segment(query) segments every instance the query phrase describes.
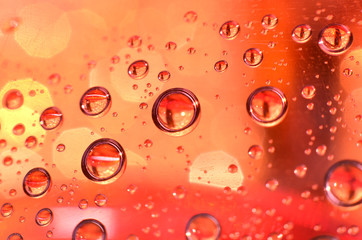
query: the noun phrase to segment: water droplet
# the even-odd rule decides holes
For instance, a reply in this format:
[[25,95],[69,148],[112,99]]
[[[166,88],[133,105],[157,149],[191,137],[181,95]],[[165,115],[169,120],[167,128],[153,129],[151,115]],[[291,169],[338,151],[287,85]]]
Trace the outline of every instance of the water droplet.
[[111,104],[111,96],[108,91],[108,90],[102,87],[92,87],[85,92],[81,98],[80,103],[80,107],[83,113],[89,116],[102,116],[107,113],[110,108]]
[[140,36],[135,35],[135,36],[130,37],[128,41],[128,46],[132,48],[136,48],[141,46],[142,42],[142,40]]
[[268,14],[263,17],[261,22],[263,27],[266,29],[272,29],[276,27],[278,22],[278,18],[274,15],[272,14]]
[[275,191],[279,185],[279,184],[278,180],[274,179],[269,180],[267,181],[265,186],[267,186],[265,187],[271,191]]
[[165,48],[170,51],[172,50],[176,50],[177,46],[178,45],[174,42],[168,42],[167,44],[166,42]]
[[41,209],[37,214],[35,219],[36,223],[40,226],[46,226],[50,224],[52,222],[53,218],[53,214],[51,210],[47,208],[43,208],[45,209]]
[[196,49],[192,47],[187,50],[188,54],[190,54],[191,55],[196,53]]
[[13,164],[13,160],[12,157],[8,156],[6,156],[5,158],[4,156],[3,162],[4,166],[9,166]]
[[48,80],[49,84],[53,85],[58,84],[61,80],[61,76],[59,74],[55,73],[53,74],[51,74],[48,78]]
[[148,104],[144,102],[142,103],[140,103],[139,108],[143,110],[148,108]]
[[83,239],[92,240],[106,240],[106,230],[103,224],[100,222],[94,219],[88,219],[81,221],[76,227],[73,232],[72,236],[72,240],[79,240]]
[[243,56],[243,59],[246,64],[251,67],[256,67],[260,65],[263,59],[263,55],[262,51],[256,48],[251,48],[247,50],[246,50]]
[[163,82],[166,82],[170,79],[171,75],[168,71],[161,71],[158,75],[158,79]]
[[185,22],[190,23],[194,23],[197,19],[198,16],[196,12],[192,11],[187,11],[189,12],[185,13],[184,18]]
[[214,69],[218,72],[224,72],[228,67],[228,63],[224,60],[219,60],[221,61],[216,62],[214,66]]
[[325,145],[321,145],[316,148],[316,153],[320,156],[324,156],[326,152],[327,148],[327,146]]
[[93,142],[86,150],[83,155],[82,160],[82,170],[85,176],[89,179],[95,181],[105,181],[115,177],[119,173],[124,169],[125,164],[126,160],[126,156],[124,151],[122,147],[117,141],[110,139],[106,138],[102,138]]
[[47,238],[51,238],[53,236],[53,232],[50,230],[49,229],[46,233]]
[[62,121],[63,117],[63,115],[59,109],[55,107],[49,107],[43,111],[40,117],[40,125],[46,130],[50,130],[54,129],[59,126]]
[[147,148],[152,147],[153,143],[150,139],[146,139],[144,142],[144,146]]
[[36,147],[37,143],[37,138],[33,136],[29,136],[25,141],[25,146],[30,149],[32,149],[32,148]]
[[308,110],[313,110],[314,108],[314,103],[308,103],[307,106],[306,106]]
[[21,92],[20,91],[16,89],[11,89],[13,90],[9,90],[4,96],[3,101],[3,106],[9,109],[15,109],[19,108],[23,105],[24,99],[24,98]]
[[23,189],[26,194],[31,197],[40,197],[44,195],[48,190],[51,184],[51,179],[49,174],[45,169],[41,168],[34,168],[28,172],[24,178],[23,183]]
[[186,193],[186,189],[182,186],[178,186],[174,189],[172,194],[175,199],[183,199],[185,197]]
[[183,146],[179,146],[176,148],[176,152],[179,153],[183,153],[184,151],[184,147]]
[[301,93],[304,98],[307,99],[311,99],[315,96],[316,92],[316,88],[312,85],[308,85],[303,88]]
[[66,94],[70,94],[73,90],[73,86],[71,85],[68,85],[64,86],[64,93]]
[[149,66],[147,62],[143,60],[139,60],[134,62],[129,66],[128,71],[128,73],[131,78],[138,80],[143,78],[147,75],[149,70]]
[[236,173],[238,171],[238,167],[234,164],[230,164],[228,167],[228,172],[231,173]]
[[57,151],[59,152],[63,152],[65,149],[65,145],[63,144],[58,144],[56,148]]
[[330,55],[338,55],[342,54],[347,51],[347,50],[351,45],[353,41],[353,37],[352,33],[346,26],[339,24],[331,24],[327,26],[320,32],[319,38],[319,42],[318,43],[321,50]]
[[7,239],[8,240],[23,240],[22,234],[21,236],[19,233],[13,233],[9,235]]
[[250,116],[258,123],[263,126],[268,127],[274,126],[281,122],[284,118],[286,114],[287,110],[287,102],[286,98],[282,92],[278,89],[273,87],[261,87],[252,92],[247,101],[247,110]]
[[78,207],[81,209],[86,209],[88,206],[88,201],[85,199],[81,199],[79,202]]
[[97,206],[100,207],[104,207],[107,203],[107,197],[103,194],[97,194],[94,201]]
[[188,221],[185,234],[187,240],[201,240],[210,239],[215,240],[219,238],[221,232],[221,228],[219,223],[217,219],[211,215],[206,213],[202,213],[194,216]]
[[2,216],[5,217],[9,217],[11,216],[13,212],[13,208],[12,204],[8,203],[4,203],[2,206],[0,211]]
[[248,153],[248,154],[251,158],[256,159],[261,159],[263,155],[263,151],[264,152],[262,147],[258,145],[253,145],[249,148]]
[[18,136],[23,134],[25,131],[25,126],[22,124],[19,124],[15,125],[12,131],[13,131],[13,134]]
[[229,22],[225,22],[221,27],[219,31],[219,34],[224,38],[228,40],[231,40],[235,38],[238,34],[240,30],[240,27],[238,23],[234,21],[227,21]]
[[294,171],[294,173],[297,177],[302,178],[304,177],[307,171],[307,169],[306,165],[302,164],[302,165],[297,166]]
[[15,189],[10,189],[9,191],[9,195],[12,196],[16,196],[17,192]]
[[333,204],[346,207],[350,206],[354,206],[362,203],[362,165],[360,162],[352,160],[343,160],[332,165],[327,172],[325,180],[325,189],[327,197]]
[[347,233],[352,236],[356,236],[359,232],[359,227],[357,225],[353,225],[351,226],[347,229]]
[[345,68],[343,71],[344,76],[348,77],[352,75],[353,73],[352,69],[348,68]]
[[270,233],[268,236],[267,240],[279,240],[283,239],[283,235],[282,233],[278,233],[274,232],[276,233]]
[[310,26],[306,24],[302,24],[295,27],[292,32],[292,38],[295,42],[300,43],[304,43],[310,40],[312,34],[312,30]]
[[131,186],[130,184],[127,188],[127,190],[130,194],[134,194],[137,190],[138,189],[136,185],[131,184]]
[[178,88],[174,88],[168,90],[164,92],[158,97],[153,106],[152,113],[152,117],[155,124],[160,130],[180,136],[186,134],[192,130],[196,125],[200,112],[200,105],[198,100],[194,94],[190,91],[185,89]]

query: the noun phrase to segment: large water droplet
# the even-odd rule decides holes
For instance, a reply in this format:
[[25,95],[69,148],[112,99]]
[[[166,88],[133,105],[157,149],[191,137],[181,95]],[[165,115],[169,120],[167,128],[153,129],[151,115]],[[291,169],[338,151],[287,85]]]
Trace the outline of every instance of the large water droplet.
[[128,71],[128,73],[131,78],[138,80],[144,78],[148,73],[149,67],[147,62],[143,60],[139,60],[134,62],[129,66]]
[[51,179],[49,174],[45,169],[41,168],[34,168],[28,172],[24,178],[23,183],[23,189],[26,194],[31,197],[40,197],[44,195],[48,190],[51,184]]
[[249,148],[248,153],[248,154],[251,158],[256,159],[261,159],[263,155],[263,148],[261,146],[257,145],[253,145]]
[[87,148],[83,155],[82,160],[82,170],[85,176],[91,180],[96,181],[105,181],[115,177],[119,173],[124,169],[126,161],[126,156],[124,151],[121,145],[116,141],[112,139],[104,138],[95,141]]
[[80,107],[83,113],[89,116],[102,116],[107,113],[110,108],[111,104],[111,96],[108,91],[108,90],[102,87],[92,87],[85,92],[81,98],[80,103]]
[[46,226],[50,224],[52,222],[53,218],[53,214],[51,210],[47,208],[43,208],[45,209],[41,209],[37,214],[35,219],[36,223],[40,226]]
[[263,55],[262,51],[256,48],[251,48],[247,50],[246,50],[243,56],[243,59],[246,64],[251,67],[256,67],[260,65],[263,59]]
[[173,88],[175,89],[170,89],[164,92],[158,97],[153,106],[152,113],[153,120],[156,126],[163,131],[177,135],[183,135],[191,131],[196,125],[200,112],[200,105],[198,100],[196,96],[190,91],[185,89],[179,88]]
[[63,117],[62,113],[61,112],[58,108],[54,107],[49,107],[43,111],[40,117],[40,125],[46,130],[50,130],[54,129],[59,126],[62,121]]
[[303,88],[301,93],[304,98],[307,99],[311,99],[315,96],[316,92],[316,88],[312,85],[308,85]]
[[4,203],[2,206],[0,211],[2,216],[5,217],[9,217],[11,216],[13,212],[13,208],[12,204],[8,203]]
[[268,14],[263,17],[261,22],[263,27],[266,29],[272,29],[276,27],[278,22],[278,18],[274,15],[272,14]]
[[106,230],[103,224],[100,222],[94,219],[87,219],[80,222],[73,231],[72,240],[85,240],[83,239],[92,240],[106,240],[107,235],[106,234]]
[[353,37],[352,33],[346,26],[339,24],[331,24],[327,26],[320,32],[319,38],[319,42],[318,43],[321,50],[330,55],[338,55],[342,54],[347,51],[347,50],[351,45],[353,41]]
[[310,26],[306,24],[302,24],[295,27],[292,32],[292,37],[295,42],[300,43],[304,43],[310,40],[312,34],[312,30]]
[[221,27],[219,31],[220,35],[224,38],[230,40],[235,39],[238,34],[240,30],[240,27],[238,23],[234,21],[227,21],[229,22],[225,22]]
[[23,238],[21,234],[17,233],[13,233],[9,235],[7,239],[8,240],[23,240]]
[[224,60],[219,60],[221,61],[216,62],[214,66],[214,69],[218,72],[224,72],[228,67],[228,63]]
[[267,127],[274,126],[281,122],[284,118],[286,114],[287,110],[287,102],[286,98],[282,92],[278,89],[273,87],[261,87],[252,92],[247,101],[247,110],[250,116],[259,124]]
[[206,213],[202,213],[192,217],[188,222],[186,227],[186,231],[185,235],[187,240],[217,240],[219,237],[221,232],[221,228],[219,223],[217,219],[211,215]]
[[3,100],[3,106],[9,109],[15,109],[19,108],[23,105],[24,99],[24,98],[22,94],[19,90],[15,89],[11,90],[10,90],[4,95]]
[[328,198],[333,204],[346,207],[350,206],[354,206],[362,203],[362,165],[360,162],[352,160],[343,160],[332,165],[327,172],[325,179],[325,188],[326,194]]

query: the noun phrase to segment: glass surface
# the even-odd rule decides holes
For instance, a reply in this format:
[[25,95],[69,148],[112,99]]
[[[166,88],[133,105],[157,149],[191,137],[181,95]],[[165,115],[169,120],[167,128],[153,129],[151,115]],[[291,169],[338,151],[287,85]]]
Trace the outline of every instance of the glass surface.
[[362,166],[362,91],[361,70],[362,4],[360,0],[329,1],[295,0],[269,1],[254,0],[208,1],[199,0],[107,1],[85,0],[0,0],[0,239],[51,239],[58,240],[81,239],[134,240],[163,239],[312,240],[362,240]]

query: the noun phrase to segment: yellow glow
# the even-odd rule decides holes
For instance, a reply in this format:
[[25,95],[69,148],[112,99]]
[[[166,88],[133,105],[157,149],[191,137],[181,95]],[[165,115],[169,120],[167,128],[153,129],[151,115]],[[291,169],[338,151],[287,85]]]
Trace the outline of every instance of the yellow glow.
[[20,25],[15,33],[15,41],[31,56],[45,58],[50,58],[64,50],[67,46],[71,35],[71,28],[66,14],[55,6],[45,2],[25,6],[20,12],[19,16],[23,19],[22,24]]
[[[201,154],[196,158],[190,168],[189,181],[193,183],[203,184],[211,186],[218,187],[222,188],[229,187],[233,190],[237,190],[238,187],[242,186],[243,181],[244,177],[242,170],[236,158],[222,151],[215,151]],[[232,163],[238,167],[238,171],[235,173],[229,173],[228,168]]]

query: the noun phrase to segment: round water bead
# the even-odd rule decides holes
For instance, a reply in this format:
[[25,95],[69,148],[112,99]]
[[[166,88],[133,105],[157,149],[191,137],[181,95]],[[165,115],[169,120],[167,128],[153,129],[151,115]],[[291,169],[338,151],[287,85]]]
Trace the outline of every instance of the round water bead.
[[220,225],[217,219],[211,215],[206,213],[202,213],[194,216],[188,221],[185,234],[187,240],[216,240],[220,237],[221,229]]
[[103,224],[100,222],[94,219],[85,219],[78,224],[74,230],[72,236],[72,240],[80,240],[84,239],[91,240],[106,240],[107,236],[106,234],[106,230]]
[[63,115],[61,111],[58,108],[54,107],[49,107],[43,111],[40,117],[40,125],[46,130],[50,130],[54,129],[60,125],[63,119]]
[[80,107],[83,113],[89,116],[103,116],[110,109],[111,103],[111,97],[107,89],[106,89],[102,87],[92,87],[85,92],[81,98],[80,103]]
[[353,37],[352,33],[346,26],[339,24],[331,24],[327,26],[320,32],[319,36],[319,40],[318,43],[321,50],[330,55],[339,55],[345,53],[351,45],[353,41]]
[[51,184],[51,178],[49,174],[45,169],[41,168],[35,168],[31,170],[25,175],[23,182],[23,189],[26,194],[31,197],[40,197],[44,195],[48,190]]

